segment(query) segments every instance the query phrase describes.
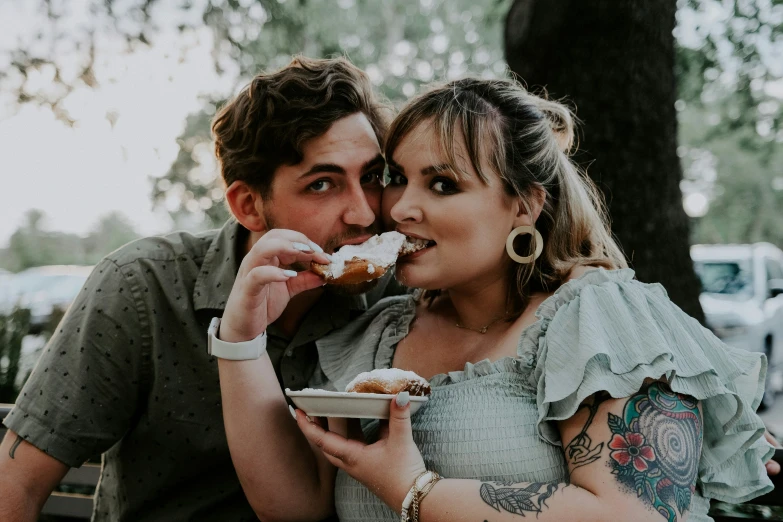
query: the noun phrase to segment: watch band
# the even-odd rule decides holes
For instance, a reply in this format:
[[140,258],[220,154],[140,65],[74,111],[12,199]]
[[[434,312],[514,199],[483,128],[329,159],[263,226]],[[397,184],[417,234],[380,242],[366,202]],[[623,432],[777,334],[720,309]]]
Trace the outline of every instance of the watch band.
[[267,341],[266,331],[252,340],[234,343],[223,341],[218,338],[219,327],[221,320],[217,317],[212,319],[208,329],[208,334],[207,353],[216,357],[229,360],[251,360],[259,358],[266,353]]

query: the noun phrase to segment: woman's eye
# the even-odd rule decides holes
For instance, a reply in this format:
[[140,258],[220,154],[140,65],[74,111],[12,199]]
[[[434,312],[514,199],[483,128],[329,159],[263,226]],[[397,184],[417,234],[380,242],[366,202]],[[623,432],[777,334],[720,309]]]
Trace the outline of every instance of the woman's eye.
[[313,183],[308,186],[308,190],[312,192],[319,193],[326,192],[332,186],[332,182],[328,180],[324,179],[323,180],[319,180]]
[[400,173],[394,171],[390,171],[389,176],[389,185],[407,185],[407,178]]
[[444,195],[449,194],[453,194],[458,192],[456,183],[451,179],[440,177],[436,177],[433,181],[431,185],[431,189],[438,194]]

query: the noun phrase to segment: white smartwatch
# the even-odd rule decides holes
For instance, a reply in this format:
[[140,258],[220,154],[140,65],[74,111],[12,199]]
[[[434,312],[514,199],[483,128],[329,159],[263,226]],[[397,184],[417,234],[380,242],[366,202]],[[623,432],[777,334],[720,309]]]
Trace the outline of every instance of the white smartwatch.
[[207,354],[224,359],[233,360],[251,360],[259,358],[266,353],[267,343],[266,331],[254,339],[247,341],[234,343],[223,341],[218,338],[218,332],[221,319],[216,317],[212,319],[208,329],[208,335]]

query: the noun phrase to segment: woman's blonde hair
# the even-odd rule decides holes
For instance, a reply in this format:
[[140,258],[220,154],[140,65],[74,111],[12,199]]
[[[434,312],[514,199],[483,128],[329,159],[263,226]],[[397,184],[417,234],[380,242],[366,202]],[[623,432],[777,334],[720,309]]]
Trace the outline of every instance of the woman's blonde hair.
[[[499,175],[508,194],[518,197],[529,212],[528,202],[542,189],[546,195],[543,209],[535,225],[545,241],[542,255],[531,264],[514,264],[511,275],[517,283],[509,295],[510,304],[518,314],[534,291],[552,292],[564,282],[575,266],[586,265],[612,269],[627,267],[624,256],[612,236],[602,198],[594,183],[569,159],[574,145],[575,119],[571,111],[563,104],[532,94],[514,80],[466,78],[435,87],[410,101],[391,124],[385,144],[385,156],[390,159],[403,138],[423,123],[431,123],[440,147],[457,176],[468,175],[460,171],[455,148],[457,133],[461,134],[467,149],[467,160],[486,184],[489,170]],[[531,239],[528,253],[534,252],[536,246]]]

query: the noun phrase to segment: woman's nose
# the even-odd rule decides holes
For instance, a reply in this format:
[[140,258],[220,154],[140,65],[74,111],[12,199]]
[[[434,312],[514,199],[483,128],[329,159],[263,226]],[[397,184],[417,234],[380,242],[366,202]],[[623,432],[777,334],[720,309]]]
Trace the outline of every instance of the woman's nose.
[[399,199],[391,206],[390,215],[393,220],[399,223],[408,222],[421,222],[423,215],[421,207],[416,200],[415,196],[410,189],[406,187]]

